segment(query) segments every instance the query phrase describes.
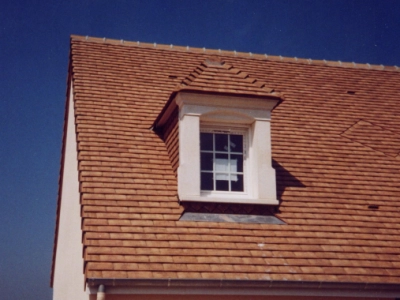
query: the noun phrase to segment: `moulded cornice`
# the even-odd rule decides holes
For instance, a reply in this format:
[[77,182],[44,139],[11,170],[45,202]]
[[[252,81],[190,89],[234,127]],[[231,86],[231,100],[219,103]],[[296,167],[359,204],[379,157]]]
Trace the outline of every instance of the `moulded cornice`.
[[269,97],[261,96],[246,96],[226,95],[214,93],[209,93],[183,92],[178,92],[175,98],[175,102],[180,108],[184,105],[195,105],[208,106],[228,108],[241,108],[261,110],[268,110],[270,111],[279,103],[280,99],[273,96]]

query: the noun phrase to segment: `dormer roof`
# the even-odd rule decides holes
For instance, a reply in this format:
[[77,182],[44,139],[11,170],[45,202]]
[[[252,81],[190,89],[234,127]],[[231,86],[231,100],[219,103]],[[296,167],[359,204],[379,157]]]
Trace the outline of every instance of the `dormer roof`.
[[185,92],[203,94],[212,94],[227,95],[235,97],[253,97],[270,99],[279,101],[276,103],[282,102],[282,95],[268,87],[266,83],[258,79],[253,78],[248,74],[219,59],[218,57],[212,57],[206,59],[202,62],[182,80],[171,92],[169,99],[155,120],[154,124],[154,128],[158,128],[164,124],[170,116],[172,111],[176,105],[173,101],[176,96],[179,92]]
[[247,73],[240,70],[225,62],[218,60],[207,59],[198,66],[186,77],[182,81],[176,88],[175,91],[191,91],[215,93],[220,93],[236,95],[268,96],[278,96],[273,93],[273,89],[268,87],[266,83],[251,77]]

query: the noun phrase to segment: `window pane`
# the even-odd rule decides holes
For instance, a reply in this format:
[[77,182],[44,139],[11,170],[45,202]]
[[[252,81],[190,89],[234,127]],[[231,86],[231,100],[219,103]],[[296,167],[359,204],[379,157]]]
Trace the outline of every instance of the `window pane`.
[[243,175],[231,175],[231,190],[236,192],[240,192],[244,191],[243,184]]
[[232,134],[231,136],[230,134],[230,141],[231,151],[234,152],[238,152],[242,153],[243,151],[243,136],[241,135],[236,135]]
[[233,172],[243,172],[243,155],[233,154],[231,156],[231,166],[230,171]]
[[201,190],[213,190],[213,173],[203,173],[202,171],[201,176]]
[[230,175],[226,173],[216,173],[216,180],[221,180],[228,181],[230,177]]
[[213,134],[211,133],[202,133],[204,132],[200,133],[200,149],[203,150],[208,150],[212,151],[213,149]]
[[228,135],[226,134],[215,134],[215,143],[216,151],[223,151],[228,152]]
[[202,171],[207,170],[212,171],[213,169],[213,154],[211,153],[201,153],[201,169]]
[[228,155],[226,154],[216,154],[215,165],[215,171],[220,172],[229,172],[229,164]]
[[216,133],[200,132],[200,148],[201,186],[201,191],[223,191],[244,192],[244,170],[243,166],[244,162],[243,151],[244,137],[240,134]]
[[[229,191],[229,182],[228,180],[216,180],[216,190],[221,191]],[[223,174],[218,174],[215,176],[222,176],[226,178],[227,179],[229,175]]]

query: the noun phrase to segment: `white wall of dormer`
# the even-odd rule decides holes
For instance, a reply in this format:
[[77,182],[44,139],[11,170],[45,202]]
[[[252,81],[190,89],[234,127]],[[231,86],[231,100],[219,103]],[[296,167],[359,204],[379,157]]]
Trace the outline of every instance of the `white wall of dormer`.
[[[178,193],[181,201],[196,201],[257,204],[275,205],[279,204],[276,194],[276,180],[275,171],[272,167],[270,122],[271,118],[271,111],[278,101],[277,99],[266,98],[244,97],[190,93],[186,92],[179,92],[174,99],[179,108],[179,157],[178,178]],[[246,193],[239,194],[231,193],[222,193],[218,195],[204,196],[200,190],[200,148],[199,133],[202,123],[227,126],[227,125],[248,127],[250,132],[249,141],[249,167],[247,173]]]

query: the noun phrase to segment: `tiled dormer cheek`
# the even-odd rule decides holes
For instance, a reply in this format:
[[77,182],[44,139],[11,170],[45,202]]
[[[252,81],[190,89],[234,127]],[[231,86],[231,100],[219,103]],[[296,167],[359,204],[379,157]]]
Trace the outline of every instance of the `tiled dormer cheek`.
[[278,101],[276,98],[263,97],[231,96],[216,94],[185,92],[178,92],[173,100],[179,108],[179,155],[178,178],[178,192],[180,201],[194,201],[240,203],[251,203],[277,205],[275,171],[272,167],[270,127],[271,111]]

